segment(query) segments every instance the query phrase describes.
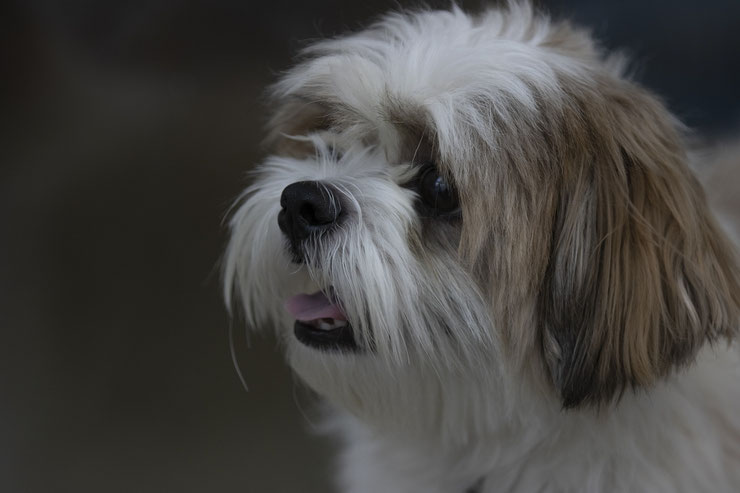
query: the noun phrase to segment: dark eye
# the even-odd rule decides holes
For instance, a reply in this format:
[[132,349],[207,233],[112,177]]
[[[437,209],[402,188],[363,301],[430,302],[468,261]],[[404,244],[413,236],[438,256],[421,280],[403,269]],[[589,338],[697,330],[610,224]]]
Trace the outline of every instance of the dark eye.
[[430,165],[423,168],[419,176],[418,185],[418,192],[424,205],[437,215],[449,215],[458,212],[459,208],[459,201],[457,193],[454,187],[449,183],[445,177],[440,174],[434,166]]

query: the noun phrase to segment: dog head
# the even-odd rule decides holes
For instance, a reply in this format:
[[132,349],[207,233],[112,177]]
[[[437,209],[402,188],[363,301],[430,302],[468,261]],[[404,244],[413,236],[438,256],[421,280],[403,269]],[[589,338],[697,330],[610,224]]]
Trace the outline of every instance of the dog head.
[[688,168],[681,127],[658,100],[625,76],[620,58],[603,55],[585,32],[535,13],[524,3],[470,17],[458,9],[390,15],[364,31],[311,45],[300,62],[273,87],[274,104],[268,139],[272,154],[259,166],[231,221],[232,236],[224,261],[226,300],[236,298],[253,327],[275,326],[287,346],[291,364],[310,385],[347,408],[388,407],[435,380],[436,393],[452,392],[471,381],[505,381],[539,374],[563,407],[610,403],[626,389],[648,386],[681,365],[688,364],[705,343],[732,337],[738,326],[738,270],[731,248],[709,212],[703,192]]

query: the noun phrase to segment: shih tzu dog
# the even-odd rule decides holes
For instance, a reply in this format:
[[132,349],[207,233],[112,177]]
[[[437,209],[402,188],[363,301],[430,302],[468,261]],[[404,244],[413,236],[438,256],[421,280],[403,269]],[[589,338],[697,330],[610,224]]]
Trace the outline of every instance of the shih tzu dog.
[[330,426],[344,437],[338,480],[340,491],[355,493],[572,492],[740,492],[740,359],[733,341],[740,322],[740,274],[734,251],[709,210],[703,191],[689,168],[683,127],[654,96],[628,78],[621,57],[603,53],[585,31],[547,18],[522,2],[471,16],[458,9],[388,15],[364,31],[316,43],[305,50],[303,60],[276,83],[268,141],[272,154],[261,164],[231,219],[231,237],[224,260],[226,301],[240,305],[250,327],[276,327],[292,369],[334,408]]

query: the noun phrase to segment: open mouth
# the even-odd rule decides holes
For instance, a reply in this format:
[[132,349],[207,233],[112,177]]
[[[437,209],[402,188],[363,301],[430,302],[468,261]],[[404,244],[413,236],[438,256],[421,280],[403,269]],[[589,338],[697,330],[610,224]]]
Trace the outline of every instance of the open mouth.
[[357,350],[358,347],[354,338],[352,328],[338,304],[330,299],[324,292],[320,291],[312,294],[299,294],[288,299],[285,304],[285,308],[296,320],[294,327],[295,336],[301,343],[314,348],[325,350]]

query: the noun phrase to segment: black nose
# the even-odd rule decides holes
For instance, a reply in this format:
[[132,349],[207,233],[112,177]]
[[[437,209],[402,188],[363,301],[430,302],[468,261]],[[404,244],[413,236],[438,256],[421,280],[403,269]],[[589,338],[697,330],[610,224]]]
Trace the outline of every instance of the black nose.
[[282,209],[278,215],[278,223],[280,228],[288,237],[296,248],[300,242],[313,235],[327,230],[336,223],[341,214],[341,205],[332,186],[316,181],[302,181],[291,184],[283,190],[280,201]]

